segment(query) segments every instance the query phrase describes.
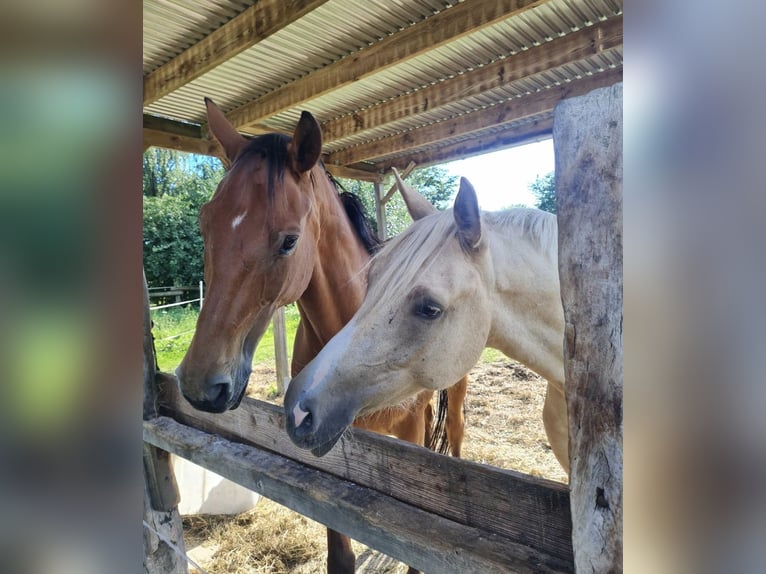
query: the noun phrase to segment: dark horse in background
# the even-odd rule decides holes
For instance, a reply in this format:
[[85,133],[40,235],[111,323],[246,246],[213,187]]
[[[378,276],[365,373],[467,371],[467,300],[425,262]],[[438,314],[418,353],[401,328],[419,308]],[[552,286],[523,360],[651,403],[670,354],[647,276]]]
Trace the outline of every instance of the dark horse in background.
[[[215,413],[238,407],[245,393],[255,349],[277,308],[296,301],[301,318],[296,335],[291,371],[294,377],[351,318],[362,303],[367,289],[366,268],[371,257],[369,248],[347,214],[341,197],[319,161],[322,144],[320,126],[309,112],[303,112],[292,138],[279,134],[269,134],[249,139],[240,135],[211,100],[206,100],[210,131],[222,145],[230,166],[211,200],[200,209],[200,224],[204,242],[204,264],[207,293],[191,345],[176,372],[182,393],[195,408]],[[354,425],[423,445],[433,417],[431,402],[433,391],[424,391],[407,403],[375,412],[355,420]],[[349,538],[328,529],[328,572],[354,572],[355,560]],[[462,405],[466,387],[465,377],[449,391],[447,419],[453,452],[458,453],[463,431]]]

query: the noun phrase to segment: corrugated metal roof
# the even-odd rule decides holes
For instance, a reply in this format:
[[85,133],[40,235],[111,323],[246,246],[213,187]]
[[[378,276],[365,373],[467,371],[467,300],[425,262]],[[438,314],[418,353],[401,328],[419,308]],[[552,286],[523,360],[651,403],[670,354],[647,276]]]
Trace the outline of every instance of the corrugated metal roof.
[[196,0],[143,0],[143,73],[148,74],[206,36],[253,4],[253,1],[209,0],[202,1]]
[[[204,124],[203,97],[210,97],[227,113],[344,58],[393,34],[424,21],[460,2],[439,0],[367,0],[362,4],[356,0],[330,0],[287,26],[194,80],[145,107],[145,113]],[[321,122],[344,116],[502,59],[507,59],[525,51],[622,13],[622,0],[549,0],[494,24],[471,32],[452,41],[266,118],[260,124],[279,131],[292,131],[302,109],[310,110]],[[144,74],[153,71],[253,4],[249,2],[217,0],[144,0]],[[423,114],[398,120],[371,130],[346,136],[326,144],[326,151],[336,151],[441,121],[526,94],[531,94],[607,68],[622,68],[622,52],[619,48],[524,78]]]

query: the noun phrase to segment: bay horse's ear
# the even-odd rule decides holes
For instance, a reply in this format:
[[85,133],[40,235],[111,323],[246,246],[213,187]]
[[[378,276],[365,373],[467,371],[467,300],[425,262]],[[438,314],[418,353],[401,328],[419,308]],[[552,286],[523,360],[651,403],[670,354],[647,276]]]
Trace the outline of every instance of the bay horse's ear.
[[459,191],[454,204],[453,215],[458,228],[458,235],[461,242],[464,246],[470,249],[475,249],[479,245],[481,238],[481,226],[480,213],[476,193],[473,187],[466,178],[461,177],[460,182]]
[[427,199],[415,191],[402,180],[396,168],[392,168],[393,173],[396,180],[396,184],[399,191],[405,202],[408,211],[413,220],[421,219],[438,211]]
[[322,145],[322,139],[320,126],[311,113],[303,111],[289,147],[289,152],[295,168],[298,173],[303,173],[309,170],[316,164],[320,157]]
[[220,109],[211,99],[206,97],[205,102],[207,113],[209,129],[211,133],[219,142],[223,148],[230,165],[233,162],[242,147],[248,141],[245,137],[239,134]]

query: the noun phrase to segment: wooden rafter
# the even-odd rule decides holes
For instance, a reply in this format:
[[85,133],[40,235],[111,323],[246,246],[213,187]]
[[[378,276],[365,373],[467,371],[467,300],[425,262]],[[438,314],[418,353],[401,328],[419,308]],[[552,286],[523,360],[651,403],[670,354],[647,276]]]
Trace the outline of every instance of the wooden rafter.
[[144,78],[143,95],[143,105],[147,106],[219,65],[288,25],[324,3],[328,0],[260,0],[252,6]]
[[510,126],[504,130],[484,135],[478,135],[469,139],[455,143],[384,160],[374,165],[383,174],[393,167],[400,169],[410,161],[417,162],[419,168],[462,159],[527,143],[548,138],[552,132],[552,116],[548,116],[541,119]]
[[143,139],[144,149],[154,146],[192,153],[211,156],[215,156],[220,158],[224,157],[223,151],[219,144],[214,140],[208,140],[144,128],[143,131]]
[[542,4],[548,0],[466,0],[398,33],[392,35],[351,55],[269,93],[227,114],[230,121],[238,127],[255,123],[280,112],[397,64],[470,33]]
[[622,79],[622,68],[591,75],[531,95],[513,99],[491,107],[466,114],[379,140],[345,149],[328,155],[328,162],[337,165],[349,165],[364,161],[370,161],[407,150],[435,144],[439,142],[485,129],[512,123],[521,119],[552,111],[557,102],[565,98],[584,94],[594,89],[614,84]]
[[381,180],[381,176],[378,172],[355,168],[351,168],[343,166],[337,166],[326,164],[325,167],[333,176],[338,177],[360,180],[365,181],[378,182]]
[[326,143],[353,135],[357,135],[401,119],[436,109],[463,99],[480,94],[542,71],[581,60],[622,45],[623,17],[619,16],[570,34],[485,66],[372,107],[327,122],[322,125],[323,138]]

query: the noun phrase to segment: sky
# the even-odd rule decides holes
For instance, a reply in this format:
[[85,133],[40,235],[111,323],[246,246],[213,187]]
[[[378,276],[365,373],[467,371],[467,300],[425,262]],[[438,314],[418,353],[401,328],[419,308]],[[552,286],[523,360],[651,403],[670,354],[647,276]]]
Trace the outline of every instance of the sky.
[[519,204],[534,207],[535,198],[527,187],[540,175],[544,175],[554,170],[553,139],[546,140],[440,165],[449,171],[451,175],[464,176],[471,182],[477,192],[480,208],[487,211],[497,210]]

